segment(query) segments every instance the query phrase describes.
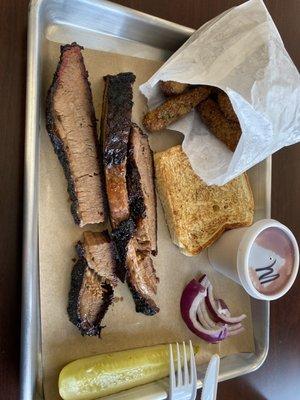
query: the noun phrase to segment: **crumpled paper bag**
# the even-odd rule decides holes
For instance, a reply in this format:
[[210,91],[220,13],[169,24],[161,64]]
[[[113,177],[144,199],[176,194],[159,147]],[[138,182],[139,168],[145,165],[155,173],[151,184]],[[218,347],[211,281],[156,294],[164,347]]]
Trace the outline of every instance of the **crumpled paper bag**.
[[300,141],[300,79],[298,71],[285,49],[281,38],[273,21],[262,0],[250,0],[221,14],[198,29],[187,41],[147,82],[140,86],[141,92],[147,97],[149,108],[153,108],[164,101],[157,84],[160,80],[171,80],[192,84],[204,84],[219,87],[228,94],[241,125],[242,136],[234,153],[230,152],[225,145],[215,138],[202,123],[195,110],[167,128],[184,133],[183,149],[188,156],[195,172],[207,183],[222,185],[239,175],[281,148]]

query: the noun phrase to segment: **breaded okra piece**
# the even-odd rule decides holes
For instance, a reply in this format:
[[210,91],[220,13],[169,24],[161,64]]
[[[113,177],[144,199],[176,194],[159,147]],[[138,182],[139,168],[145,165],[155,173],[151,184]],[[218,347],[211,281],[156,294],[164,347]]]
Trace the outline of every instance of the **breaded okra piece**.
[[230,100],[228,96],[225,92],[219,92],[217,98],[220,109],[228,120],[236,122],[238,122],[238,119],[235,112],[233,108]]
[[209,96],[210,92],[210,88],[201,86],[203,87],[197,87],[179,95],[174,96],[167,100],[157,108],[147,113],[144,118],[143,123],[146,129],[151,132],[155,132],[165,128],[173,122],[177,120],[188,113],[198,104]]
[[166,96],[171,96],[180,94],[184,92],[190,85],[185,83],[182,83],[174,81],[160,81],[159,84],[161,90],[164,94]]
[[216,137],[220,140],[232,151],[234,151],[237,145],[241,135],[241,130],[240,126],[238,122],[231,121],[226,118],[220,109],[219,105],[213,100],[209,98],[201,103],[197,106],[197,110],[198,110],[202,121]]

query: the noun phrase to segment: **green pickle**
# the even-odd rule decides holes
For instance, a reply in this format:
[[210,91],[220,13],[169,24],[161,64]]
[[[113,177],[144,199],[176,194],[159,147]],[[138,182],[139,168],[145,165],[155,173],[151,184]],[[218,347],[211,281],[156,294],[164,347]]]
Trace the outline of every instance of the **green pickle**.
[[[147,347],[99,355],[81,359],[71,362],[63,368],[59,376],[59,392],[61,397],[65,400],[91,400],[106,396],[160,379],[169,375],[169,345],[156,345],[158,346]],[[176,346],[172,344],[173,348],[173,354],[176,362],[177,356]],[[195,353],[199,351],[199,346],[194,346]],[[189,346],[186,345],[187,353],[189,359]],[[182,345],[180,345],[180,353],[183,354]]]

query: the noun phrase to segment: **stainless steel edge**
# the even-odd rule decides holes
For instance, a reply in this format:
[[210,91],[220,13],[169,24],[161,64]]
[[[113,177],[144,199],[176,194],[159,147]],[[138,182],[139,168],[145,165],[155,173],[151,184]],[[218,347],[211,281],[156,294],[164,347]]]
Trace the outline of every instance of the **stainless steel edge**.
[[[265,328],[263,333],[261,350],[258,355],[255,363],[253,363],[252,368],[247,372],[253,372],[262,366],[266,359],[268,354],[269,348],[270,323],[270,302],[265,301],[263,304],[264,322],[265,320],[264,328]],[[265,206],[266,210],[266,218],[271,218],[271,203],[272,181],[272,156],[269,156],[265,161],[265,167],[266,171],[265,178],[265,191],[266,197],[265,202],[266,202]]]
[[88,0],[88,2],[100,5],[106,8],[113,9],[121,14],[126,14],[130,15],[136,19],[141,21],[146,22],[152,25],[163,27],[169,30],[174,30],[178,32],[176,33],[187,35],[191,35],[195,30],[191,28],[157,17],[128,7],[117,4],[107,0]]
[[24,214],[23,243],[23,265],[22,288],[22,307],[21,340],[20,381],[20,399],[24,400],[35,399],[39,390],[37,386],[41,359],[40,354],[39,286],[38,273],[38,246],[37,201],[38,183],[37,168],[39,148],[38,143],[39,115],[39,87],[37,77],[39,75],[40,67],[38,58],[39,26],[38,22],[39,14],[39,1],[31,1],[29,8],[28,46],[27,51],[27,77],[26,110],[26,125],[24,179],[24,206],[23,210]]
[[[163,48],[174,51],[194,32],[194,29],[182,26],[175,23],[164,20],[158,17],[152,16],[139,11],[135,10],[104,0],[82,0],[84,1],[72,0],[72,6],[68,10],[70,20],[72,20],[72,26],[82,27],[82,15],[83,5],[85,9],[86,24],[88,21],[88,30],[97,33],[100,29],[102,33],[107,34],[112,37],[125,37],[129,40],[135,41],[137,36],[139,36],[139,41],[145,41],[151,46],[156,46],[158,41]],[[106,14],[106,18],[99,21],[95,18],[93,11],[100,12]],[[59,0],[52,0],[51,3],[55,5],[56,10],[61,10],[60,6],[62,2]],[[174,46],[174,33],[178,38],[177,42]],[[61,15],[57,15],[56,22],[60,22]],[[178,43],[179,38],[182,38],[182,42]]]
[[265,181],[266,189],[266,206],[267,218],[271,218],[271,200],[272,180],[272,156],[270,156],[265,160],[266,164],[266,183]]
[[[256,348],[252,362],[246,366],[233,369],[229,372],[221,374],[219,381],[223,381],[241,376],[251,372],[253,372],[260,368],[265,361],[267,357],[269,349],[270,313],[270,302],[258,300],[251,298],[252,310],[253,314],[253,309],[257,304],[261,308],[261,312],[260,318],[264,321],[264,325],[262,326],[261,339],[261,343],[255,343]],[[272,177],[272,156],[270,156],[265,160],[263,161],[265,165],[265,180],[264,184],[265,188],[265,209],[266,213],[265,218],[271,218],[271,199]]]
[[[218,381],[223,381],[235,378],[255,371],[260,368],[265,361],[267,357],[269,349],[270,313],[270,302],[258,300],[251,298],[252,314],[256,311],[256,306],[260,306],[260,319],[264,321],[261,331],[260,343],[255,342],[255,352],[250,363],[247,366],[235,368],[228,372],[223,372]],[[265,160],[263,161],[265,170],[265,179],[264,183],[265,191],[265,211],[266,213],[265,218],[271,218],[271,199],[272,177],[272,156],[270,156]]]

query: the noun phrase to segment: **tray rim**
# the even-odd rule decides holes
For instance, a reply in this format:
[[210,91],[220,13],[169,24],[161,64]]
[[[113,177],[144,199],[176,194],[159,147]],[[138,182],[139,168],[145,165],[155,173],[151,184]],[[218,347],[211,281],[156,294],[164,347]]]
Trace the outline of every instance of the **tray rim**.
[[[40,72],[39,47],[41,36],[41,28],[39,22],[41,7],[47,0],[31,0],[29,6],[27,42],[27,65],[26,108],[24,175],[23,231],[22,280],[21,348],[20,365],[20,400],[36,399],[39,393],[43,399],[41,361],[42,348],[41,344],[40,307],[38,243],[38,211],[35,206],[38,202],[38,190],[39,184],[38,179],[39,147],[38,133],[39,129],[39,103],[40,89],[37,78]],[[189,36],[193,33],[194,29],[175,23],[105,0],[89,0],[89,2],[129,15],[142,22],[149,23],[173,30],[182,35]],[[219,381],[231,379],[256,370],[263,364],[267,356],[269,347],[269,319],[270,307],[269,302],[264,302],[264,311],[267,317],[266,325],[268,329],[265,333],[263,350],[253,362],[244,367],[224,374]],[[266,166],[266,218],[270,218],[271,210],[271,156],[265,160]]]

